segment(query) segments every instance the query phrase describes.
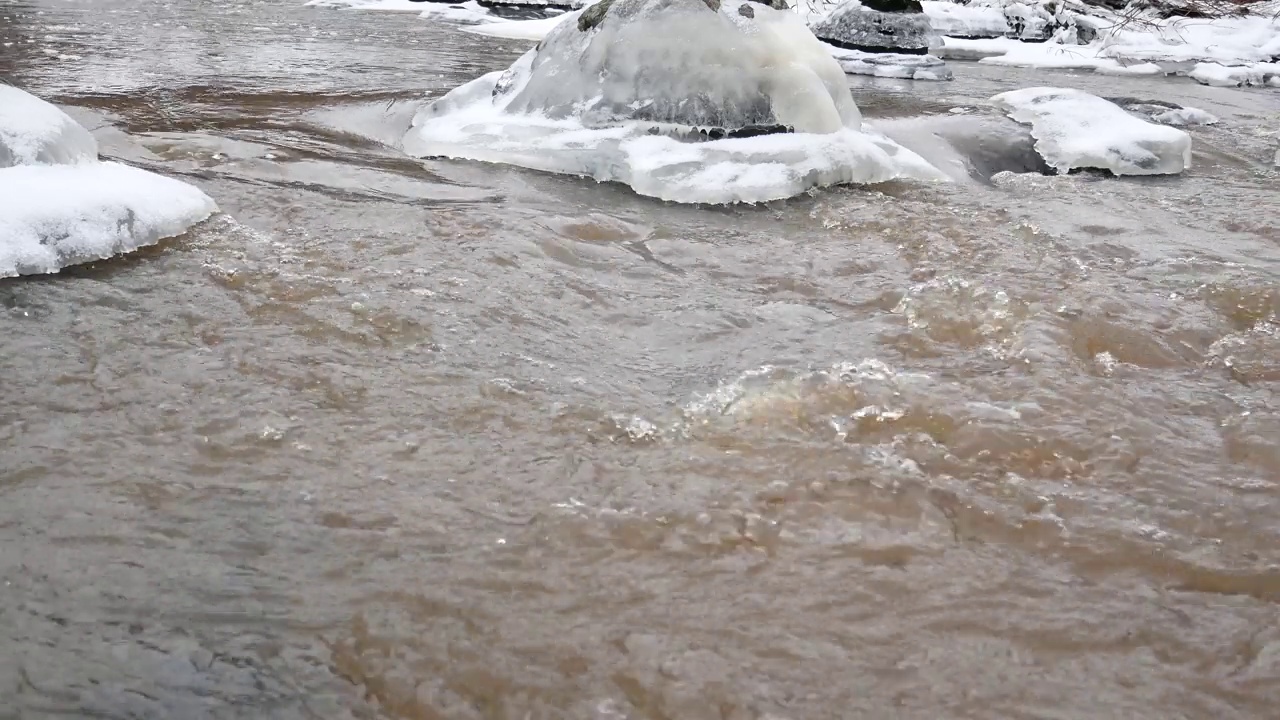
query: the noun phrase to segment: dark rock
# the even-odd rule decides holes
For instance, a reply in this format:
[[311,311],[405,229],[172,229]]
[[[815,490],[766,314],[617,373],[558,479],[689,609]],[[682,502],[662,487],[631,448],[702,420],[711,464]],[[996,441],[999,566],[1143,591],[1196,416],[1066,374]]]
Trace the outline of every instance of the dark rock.
[[744,4],[739,7],[738,12],[741,16],[749,18],[755,18],[755,13],[750,4]]
[[580,31],[585,32],[595,27],[603,20],[615,0],[599,0],[601,1],[586,9],[578,18],[577,24]]
[[922,13],[923,9],[919,0],[862,0],[862,4],[868,9],[887,13]]
[[702,0],[707,6],[710,9],[714,12],[718,12],[721,6],[721,0]]

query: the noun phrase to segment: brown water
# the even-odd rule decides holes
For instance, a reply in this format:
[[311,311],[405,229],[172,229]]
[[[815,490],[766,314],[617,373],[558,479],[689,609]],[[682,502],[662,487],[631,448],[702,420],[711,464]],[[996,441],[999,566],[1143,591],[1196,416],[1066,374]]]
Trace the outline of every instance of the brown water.
[[953,84],[851,80],[868,116],[903,116],[973,104],[1003,89],[1046,83],[1187,103],[1220,115],[1221,126],[1196,129],[1196,168],[1178,179],[1025,176],[938,187],[839,188],[759,208],[682,207],[639,198],[619,187],[495,166],[408,159],[385,145],[415,100],[507,64],[526,47],[411,18],[300,7],[291,0],[128,2],[124,0],[20,0],[0,4],[0,73],[96,127],[105,154],[192,180],[218,200],[225,214],[158,248],[50,277],[0,281],[0,718],[875,718],[1276,718],[1280,688],[1280,177],[1267,168],[1280,119],[1276,92],[1203,88],[1188,82],[1041,73],[958,64]]

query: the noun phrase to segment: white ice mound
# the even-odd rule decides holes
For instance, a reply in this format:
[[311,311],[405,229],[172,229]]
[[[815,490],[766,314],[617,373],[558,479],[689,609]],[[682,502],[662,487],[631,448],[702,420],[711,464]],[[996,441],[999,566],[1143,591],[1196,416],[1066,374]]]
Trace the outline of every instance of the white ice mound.
[[31,274],[52,273],[70,265],[113,257],[182,233],[217,211],[214,202],[197,188],[182,182],[111,161],[74,165],[25,165],[0,170],[0,277]]
[[0,86],[0,278],[31,274],[53,273],[69,265],[112,257],[185,232],[217,211],[216,203],[194,186],[133,167],[97,160],[97,143],[89,132],[55,107],[14,87]]
[[846,0],[826,17],[813,23],[813,33],[821,40],[841,48],[871,52],[885,52],[915,54],[925,54],[932,48],[942,46],[941,38],[933,29],[918,0]]
[[96,141],[88,131],[55,106],[20,89],[0,83],[0,169],[16,165],[43,163],[47,164],[96,161],[98,149]]
[[828,45],[827,50],[847,74],[889,78],[944,81],[954,79],[953,71],[940,59],[932,55],[885,53],[872,53],[855,50],[849,50]]
[[795,13],[741,0],[605,0],[556,26],[538,47],[522,56],[506,71],[489,74],[456,89],[419,111],[403,144],[409,154],[505,163],[534,169],[626,183],[638,193],[671,201],[712,203],[759,202],[793,196],[813,187],[845,183],[876,183],[898,178],[943,179],[943,175],[911,152],[880,135],[865,131],[841,69]]
[[1075,89],[1039,87],[1006,92],[992,97],[992,102],[1016,121],[1031,126],[1036,150],[1052,168],[1063,174],[1079,168],[1106,169],[1118,175],[1148,175],[1180,173],[1191,166],[1191,138],[1186,132],[1172,127],[1153,124],[1133,116],[1114,103]]

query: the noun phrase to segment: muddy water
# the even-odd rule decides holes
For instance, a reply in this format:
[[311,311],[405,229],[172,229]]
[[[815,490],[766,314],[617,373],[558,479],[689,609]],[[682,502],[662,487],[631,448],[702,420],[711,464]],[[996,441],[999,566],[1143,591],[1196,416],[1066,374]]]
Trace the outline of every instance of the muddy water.
[[157,249],[53,276],[0,283],[0,718],[1271,718],[1280,694],[1280,179],[1263,164],[1275,152],[1276,93],[958,65],[954,84],[851,80],[867,115],[887,119],[971,107],[998,90],[1064,83],[1103,94],[1184,102],[1219,114],[1221,126],[1196,130],[1196,169],[1180,179],[1015,176],[943,187],[840,188],[761,208],[686,208],[638,198],[623,188],[493,166],[410,160],[385,145],[415,100],[506,64],[526,47],[400,16],[347,13],[258,0],[237,3],[53,0],[0,6],[0,73],[95,126],[105,154],[192,180],[217,199],[226,214]]

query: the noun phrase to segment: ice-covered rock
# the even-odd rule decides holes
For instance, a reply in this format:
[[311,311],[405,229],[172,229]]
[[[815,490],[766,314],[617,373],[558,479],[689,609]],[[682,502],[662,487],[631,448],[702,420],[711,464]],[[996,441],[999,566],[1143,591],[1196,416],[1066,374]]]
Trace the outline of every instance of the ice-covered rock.
[[931,48],[941,46],[941,38],[933,29],[918,0],[847,0],[822,19],[813,23],[812,28],[814,35],[825,42],[840,48],[872,53],[927,54]]
[[14,87],[0,83],[0,168],[23,164],[84,162],[97,160],[97,143],[89,132],[52,104]]
[[52,273],[70,265],[113,257],[182,233],[217,212],[213,200],[192,185],[115,162],[94,162],[74,165],[29,165],[0,169],[0,277],[30,274]]
[[180,234],[218,211],[215,202],[192,185],[119,163],[97,161],[97,144],[91,134],[59,109],[23,91],[0,84],[0,278],[29,274],[53,273],[69,265],[111,257]]
[[741,0],[605,0],[555,26],[539,46],[518,59],[508,70],[489,74],[456,89],[419,111],[403,144],[409,154],[487,161],[626,183],[641,194],[682,202],[756,202],[792,196],[813,187],[843,183],[875,183],[897,178],[943,179],[941,174],[910,151],[873,132],[865,131],[842,70],[795,13]]
[[847,74],[918,80],[951,80],[954,76],[952,70],[940,59],[932,55],[881,53],[871,53],[828,46],[828,50]]
[[966,5],[935,0],[922,0],[921,6],[933,29],[943,36],[968,39],[1004,37],[1011,31],[1003,10],[994,7]]
[[1160,124],[1178,126],[1211,125],[1219,122],[1219,118],[1203,110],[1166,101],[1150,100],[1143,100],[1127,97],[1109,97],[1105,99],[1120,106],[1129,112]]
[[1263,87],[1280,87],[1280,62],[1262,62],[1239,65],[1225,65],[1217,63],[1204,62],[1197,64],[1188,76],[1200,83],[1211,86],[1226,87],[1254,86]]
[[1082,168],[1103,169],[1118,175],[1176,174],[1191,166],[1191,137],[1182,130],[1147,122],[1135,117],[1114,103],[1076,89],[1037,87],[1002,93],[993,97],[992,102],[1016,121],[1031,126],[1036,150],[1059,174]]

